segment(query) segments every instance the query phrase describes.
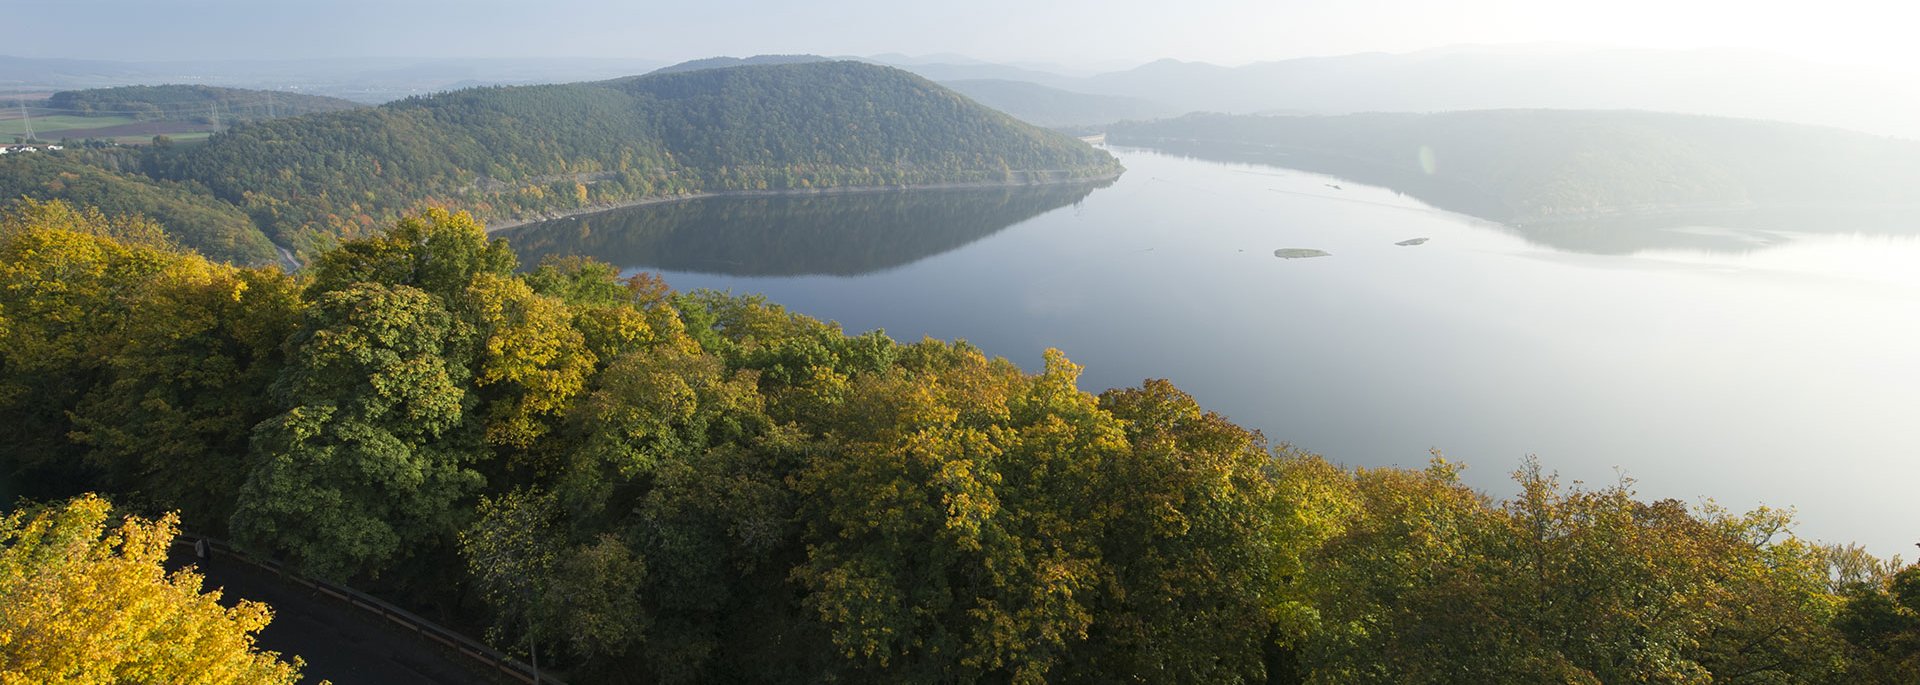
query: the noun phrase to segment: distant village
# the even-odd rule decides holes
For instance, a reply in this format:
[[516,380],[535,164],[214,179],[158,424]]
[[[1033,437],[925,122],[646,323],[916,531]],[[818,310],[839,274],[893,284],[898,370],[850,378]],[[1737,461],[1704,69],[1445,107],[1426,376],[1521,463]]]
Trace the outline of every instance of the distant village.
[[58,151],[64,149],[63,145],[53,144],[12,144],[8,145],[0,146],[0,154],[26,153],[30,152],[47,151]]

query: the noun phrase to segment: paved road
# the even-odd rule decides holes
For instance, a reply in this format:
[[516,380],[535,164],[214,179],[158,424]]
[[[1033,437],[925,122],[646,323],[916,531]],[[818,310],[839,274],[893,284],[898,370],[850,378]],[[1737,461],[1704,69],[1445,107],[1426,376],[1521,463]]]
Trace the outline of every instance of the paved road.
[[[248,599],[267,603],[275,612],[271,624],[258,635],[258,645],[264,649],[298,655],[306,661],[303,684],[329,680],[336,685],[457,685],[480,684],[517,685],[521,682],[486,669],[457,652],[368,612],[247,563],[217,555],[210,561],[197,563],[206,580],[204,588],[223,587],[223,600]],[[175,547],[169,568],[195,562],[190,549]]]

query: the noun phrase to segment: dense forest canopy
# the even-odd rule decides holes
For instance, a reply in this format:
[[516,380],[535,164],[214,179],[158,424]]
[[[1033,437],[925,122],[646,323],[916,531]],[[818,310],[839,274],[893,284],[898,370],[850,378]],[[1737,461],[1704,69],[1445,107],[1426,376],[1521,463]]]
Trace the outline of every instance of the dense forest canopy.
[[250,264],[271,263],[276,257],[273,245],[244,211],[214,198],[203,187],[154,179],[140,174],[114,171],[104,159],[90,161],[72,154],[44,153],[0,155],[0,204],[25,198],[35,200],[66,200],[79,205],[96,207],[114,215],[140,215],[154,220],[167,229],[177,241],[212,258]]
[[156,85],[152,86],[129,86],[57,92],[48,98],[45,108],[68,114],[126,116],[141,120],[169,120],[228,125],[237,122],[355,109],[363,106],[344,99],[290,92],[217,87],[201,85]]
[[959,342],[898,342],[877,331],[856,336],[754,297],[672,291],[657,279],[574,257],[530,268],[468,216],[434,209],[322,253],[300,274],[217,263],[174,247],[144,225],[52,203],[0,217],[0,435],[4,473],[34,498],[105,492],[136,512],[178,511],[181,523],[322,576],[350,580],[518,650],[532,647],[575,682],[696,682],[1913,683],[1920,640],[1919,572],[1794,537],[1786,513],[1637,499],[1629,483],[1569,487],[1532,462],[1514,472],[1519,494],[1499,501],[1461,485],[1459,465],[1436,455],[1425,470],[1343,468],[1232,424],[1162,379],[1091,395],[1078,387],[1079,368],[1056,350],[1033,372]]
[[1277,165],[1337,175],[1406,192],[1441,207],[1499,221],[1527,223],[1585,219],[1605,215],[1702,209],[1914,207],[1913,188],[1920,184],[1920,143],[1823,128],[1766,121],[1627,111],[1497,110],[1420,114],[1361,114],[1321,117],[1196,114],[1166,121],[1117,124],[1110,129],[1111,141]]

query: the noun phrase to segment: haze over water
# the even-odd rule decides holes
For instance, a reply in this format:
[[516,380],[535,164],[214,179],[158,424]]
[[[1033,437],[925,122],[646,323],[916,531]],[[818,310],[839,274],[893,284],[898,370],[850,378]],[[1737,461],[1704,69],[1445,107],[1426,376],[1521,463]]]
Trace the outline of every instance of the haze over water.
[[[529,262],[548,252],[599,252],[628,271],[661,271],[672,286],[753,293],[856,332],[881,327],[898,340],[961,338],[1034,369],[1049,346],[1087,367],[1080,386],[1091,391],[1167,377],[1209,407],[1270,436],[1357,466],[1419,466],[1433,447],[1470,466],[1467,479],[1501,497],[1514,491],[1505,474],[1531,453],[1566,479],[1606,484],[1624,473],[1646,498],[1715,499],[1729,508],[1797,507],[1803,535],[1911,556],[1920,517],[1920,461],[1909,409],[1920,405],[1920,273],[1920,241],[1908,235],[1757,233],[1703,227],[1687,231],[1692,249],[1652,248],[1622,254],[1586,254],[1549,247],[1495,224],[1437,210],[1388,190],[1279,168],[1209,162],[1132,149],[1116,149],[1129,173],[1104,189],[872,194],[780,201],[723,199],[644,207],[508,231]],[[769,236],[801,200],[817,215],[805,240],[767,251]],[[775,264],[686,260],[692,241],[708,254],[773,252]],[[1327,258],[1281,260],[1272,254],[1283,247],[1326,250]],[[920,233],[879,245],[906,216]],[[640,241],[614,237],[636,231],[657,234]],[[1424,246],[1395,246],[1409,238],[1430,238]]]

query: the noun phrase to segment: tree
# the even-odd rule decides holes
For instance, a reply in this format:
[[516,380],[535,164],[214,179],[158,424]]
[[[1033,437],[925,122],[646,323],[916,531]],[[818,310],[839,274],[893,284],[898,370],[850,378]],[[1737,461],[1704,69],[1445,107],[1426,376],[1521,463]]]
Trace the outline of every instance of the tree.
[[483,498],[477,511],[478,519],[459,536],[459,545],[475,587],[495,611],[495,630],[519,634],[531,653],[537,669],[541,633],[535,613],[541,606],[542,595],[551,578],[558,532],[555,525],[556,510],[552,498],[544,493],[516,491],[497,498]]
[[453,502],[479,485],[479,476],[465,466],[477,458],[477,447],[438,439],[461,423],[468,404],[465,370],[447,360],[451,319],[434,298],[417,288],[366,283],[323,294],[310,308],[301,331],[288,343],[293,356],[271,393],[283,411],[255,428],[249,458],[250,468],[231,523],[237,541],[266,551],[287,554],[316,574],[338,577],[375,572],[405,548],[449,536]]
[[1859,583],[1847,589],[1845,602],[1834,624],[1861,656],[1853,674],[1862,682],[1892,684],[1920,681],[1920,566],[1911,566],[1894,574],[1883,583]]
[[298,682],[302,661],[255,649],[253,636],[271,621],[271,611],[263,604],[242,600],[230,608],[221,605],[219,590],[201,593],[202,577],[187,568],[168,574],[161,565],[176,531],[172,515],[153,521],[128,517],[112,530],[107,529],[110,507],[105,500],[86,495],[60,505],[20,510],[0,519],[0,634],[0,683],[66,683],[179,682],[253,684]]
[[1315,542],[1281,526],[1271,511],[1279,494],[1273,458],[1263,438],[1201,408],[1196,401],[1164,380],[1149,380],[1139,388],[1109,390],[1100,396],[1100,408],[1124,424],[1129,448],[1100,467],[1109,484],[1101,490],[1109,522],[1101,539],[1102,561],[1113,569],[1107,585],[1098,592],[1086,646],[1076,650],[1075,676],[1092,680],[1127,677],[1184,682],[1264,681],[1266,653],[1289,590],[1285,574],[1298,572],[1284,563],[1301,554],[1295,547]]
[[284,365],[281,345],[298,325],[302,306],[293,279],[275,269],[241,269],[200,259],[180,259],[129,292],[125,322],[106,340],[104,365],[107,377],[72,411],[74,440],[88,447],[87,462],[100,468],[114,490],[129,494],[124,500],[155,510],[177,509],[188,524],[198,531],[220,534],[232,514],[233,495],[246,477],[246,456],[252,428],[273,414],[272,405],[260,401]]
[[854,671],[898,683],[987,678],[1040,683],[1089,632],[1092,598],[1105,579],[1098,542],[1111,513],[1102,500],[1103,464],[1126,446],[1119,423],[1098,410],[1095,399],[1074,387],[1079,369],[1057,351],[1048,351],[1046,372],[1030,379],[1003,362],[991,363],[976,353],[955,355],[958,363],[920,375],[898,371],[854,376],[832,420],[839,440],[797,475],[809,558],[793,574],[808,592],[806,603],[829,628],[834,645]]
[[115,350],[116,339],[133,310],[131,304],[157,274],[183,261],[182,255],[141,242],[159,239],[150,222],[134,219],[110,219],[97,211],[76,209],[63,203],[38,203],[27,200],[0,218],[0,408],[9,420],[0,421],[0,436],[8,447],[0,456],[16,472],[33,477],[20,480],[45,488],[44,495],[70,496],[86,489],[97,475],[82,461],[81,450],[66,438],[73,429],[70,414],[90,391],[105,382],[109,372],[106,360]]
[[557,418],[583,389],[588,376],[595,370],[597,359],[586,349],[584,336],[574,327],[573,314],[561,299],[537,294],[523,281],[484,273],[476,275],[464,294],[462,305],[476,319],[481,345],[475,371],[477,385],[489,407],[485,432],[488,442],[525,449],[550,430],[549,420]]
[[518,262],[503,240],[488,241],[484,227],[468,213],[432,208],[399,220],[391,229],[377,236],[347,241],[317,258],[308,291],[310,296],[367,283],[411,286],[432,295],[445,307],[457,301],[480,273],[504,277],[512,273]]

